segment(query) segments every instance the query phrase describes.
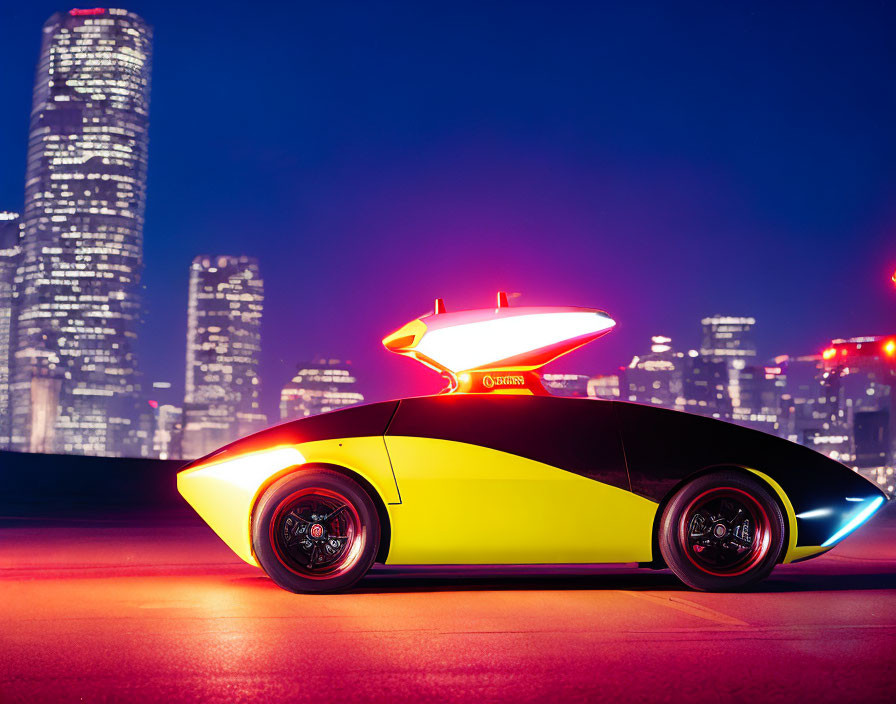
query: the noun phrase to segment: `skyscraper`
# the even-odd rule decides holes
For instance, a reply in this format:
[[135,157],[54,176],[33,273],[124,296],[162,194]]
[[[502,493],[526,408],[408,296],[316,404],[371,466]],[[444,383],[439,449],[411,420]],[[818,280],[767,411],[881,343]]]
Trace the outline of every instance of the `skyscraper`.
[[151,44],[151,29],[140,17],[126,10],[98,8],[55,13],[45,24],[33,95],[26,173],[23,248],[19,267],[12,390],[14,449],[116,455],[131,427],[139,380],[134,350],[140,313],[138,290],[142,264],[142,241],[146,183]]
[[263,303],[263,285],[257,261],[247,256],[197,256],[191,265],[189,287],[185,402],[182,451],[185,458],[199,457],[224,444],[263,427],[267,418],[260,412],[259,383],[260,332]]
[[0,211],[0,449],[6,449],[9,445],[11,427],[9,387],[11,341],[10,337],[14,296],[15,275],[21,249],[20,244],[21,226],[19,214],[14,212]]
[[699,355],[696,350],[690,350],[683,360],[682,392],[685,402],[685,409],[690,412],[720,418],[731,418],[731,407],[728,391],[728,370],[725,361],[716,361],[710,357]]
[[280,419],[284,420],[300,418],[364,402],[364,397],[357,388],[357,380],[348,364],[336,359],[321,359],[314,362],[298,365],[296,376],[281,389],[280,404]]
[[674,351],[671,345],[671,338],[661,335],[651,337],[650,353],[635,356],[624,372],[620,386],[621,395],[624,400],[676,408],[683,404],[682,391],[682,354]]
[[757,350],[753,336],[754,318],[716,315],[702,319],[703,339],[700,350],[700,356],[711,362],[724,362],[727,368],[728,377],[727,390],[733,414],[739,418],[744,415],[749,416],[749,408],[741,409],[740,386],[740,372],[748,365],[752,364],[757,354]]

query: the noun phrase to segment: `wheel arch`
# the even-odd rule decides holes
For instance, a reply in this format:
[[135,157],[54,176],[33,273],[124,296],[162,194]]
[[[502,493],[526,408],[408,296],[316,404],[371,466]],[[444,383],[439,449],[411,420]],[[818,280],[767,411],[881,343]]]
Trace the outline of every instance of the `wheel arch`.
[[[269,477],[256,493],[248,516],[249,524],[249,544],[253,545],[252,527],[254,523],[256,511],[261,499],[273,484],[286,477],[313,469],[326,469],[342,475],[358,483],[374,503],[380,523],[380,540],[375,561],[379,563],[384,563],[387,557],[391,543],[391,523],[385,502],[382,497],[369,480],[358,472],[348,467],[326,462],[310,462],[308,463],[287,468]],[[253,546],[252,550],[253,558],[257,560]]]
[[706,466],[687,475],[672,487],[663,497],[659,503],[654,518],[652,532],[652,561],[644,565],[655,569],[662,569],[667,567],[661,553],[659,545],[659,529],[663,514],[668,504],[677,492],[687,484],[700,477],[722,471],[733,471],[758,481],[767,489],[779,506],[785,519],[784,553],[779,557],[778,564],[786,562],[796,543],[797,533],[795,512],[789,499],[783,489],[773,478],[761,471],[741,465],[725,463]]

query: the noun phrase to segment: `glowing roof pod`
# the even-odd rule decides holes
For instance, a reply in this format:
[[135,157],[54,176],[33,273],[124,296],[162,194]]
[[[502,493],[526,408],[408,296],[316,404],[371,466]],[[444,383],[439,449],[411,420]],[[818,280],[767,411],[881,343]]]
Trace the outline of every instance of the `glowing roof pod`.
[[615,326],[615,322],[606,312],[589,308],[541,306],[510,308],[506,293],[498,292],[497,307],[448,313],[442,299],[436,299],[433,313],[411,321],[384,339],[383,344],[389,350],[412,358],[448,376],[452,382],[449,390],[463,392],[545,393],[534,371],[560,356],[568,353],[607,333]]

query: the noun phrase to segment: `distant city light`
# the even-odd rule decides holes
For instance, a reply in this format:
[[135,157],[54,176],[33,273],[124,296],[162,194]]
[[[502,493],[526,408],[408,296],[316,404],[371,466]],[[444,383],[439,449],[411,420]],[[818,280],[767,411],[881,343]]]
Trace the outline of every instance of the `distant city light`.
[[280,420],[290,420],[318,414],[364,402],[364,396],[358,389],[357,379],[349,368],[350,364],[336,359],[322,359],[314,362],[299,365],[295,376],[282,388],[280,396]]

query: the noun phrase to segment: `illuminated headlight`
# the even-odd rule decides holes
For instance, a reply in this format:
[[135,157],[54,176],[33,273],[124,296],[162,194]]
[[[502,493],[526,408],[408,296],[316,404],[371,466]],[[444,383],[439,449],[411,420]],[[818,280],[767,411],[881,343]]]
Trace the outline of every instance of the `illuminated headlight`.
[[213,462],[188,470],[184,474],[188,476],[192,474],[199,475],[206,479],[219,481],[246,490],[254,490],[265,481],[273,472],[304,463],[304,458],[297,448],[287,446],[274,448],[250,453],[219,462]]
[[798,514],[796,514],[796,518],[801,519],[808,519],[821,518],[829,516],[833,513],[833,510],[829,508],[822,508],[808,511]]
[[868,520],[884,502],[884,497],[879,496],[874,498],[868,499],[862,502],[855,511],[849,514],[844,525],[826,541],[821,546],[826,547],[835,543],[853,531]]

